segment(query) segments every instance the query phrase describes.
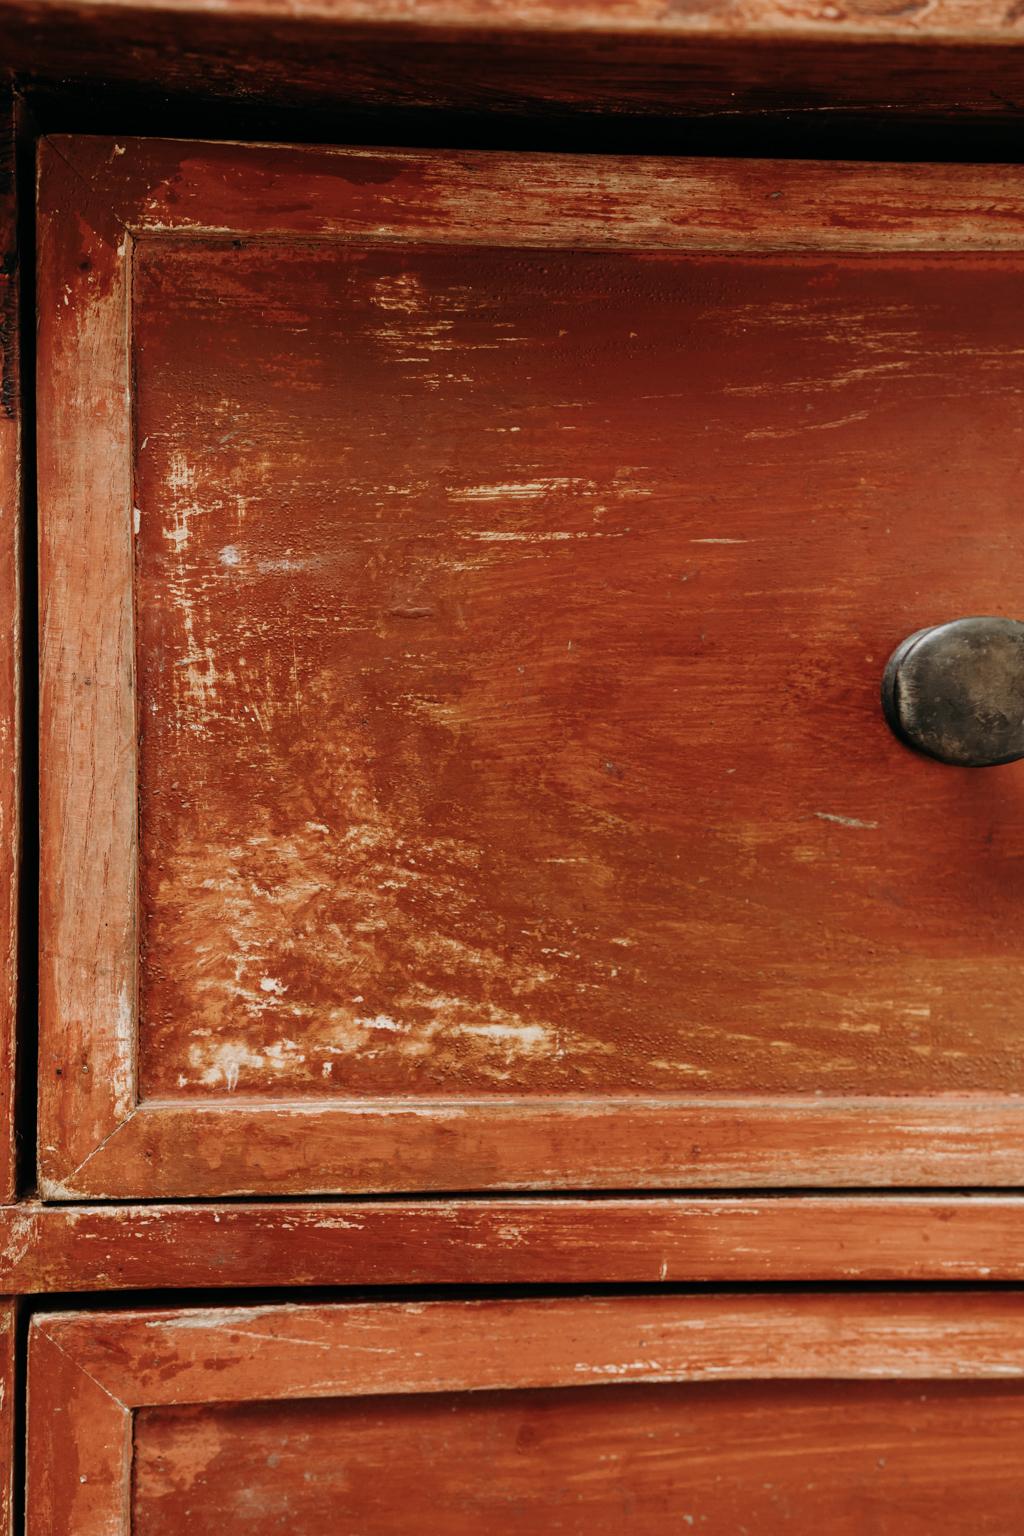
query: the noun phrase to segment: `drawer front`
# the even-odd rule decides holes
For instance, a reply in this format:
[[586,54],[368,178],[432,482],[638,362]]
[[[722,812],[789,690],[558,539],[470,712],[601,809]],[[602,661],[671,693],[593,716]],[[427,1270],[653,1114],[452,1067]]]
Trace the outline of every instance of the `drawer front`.
[[470,1303],[286,1306],[208,1311],[42,1314],[33,1323],[29,1355],[28,1536],[116,1536],[295,1531],[393,1536],[412,1530],[655,1534],[693,1528],[712,1536],[826,1529],[840,1533],[1004,1533],[1017,1527],[1024,1488],[1018,1450],[1024,1427],[1024,1308],[1017,1294],[913,1295],[672,1297]]
[[885,658],[914,629],[965,614],[1024,614],[1020,498],[1024,371],[1024,179],[1016,169],[852,167],[318,151],[61,139],[43,150],[40,303],[44,646],[42,1178],[49,1197],[723,1184],[1010,1183],[1023,1178],[1018,914],[1024,771],[955,769],[906,750],[886,725],[878,700]]

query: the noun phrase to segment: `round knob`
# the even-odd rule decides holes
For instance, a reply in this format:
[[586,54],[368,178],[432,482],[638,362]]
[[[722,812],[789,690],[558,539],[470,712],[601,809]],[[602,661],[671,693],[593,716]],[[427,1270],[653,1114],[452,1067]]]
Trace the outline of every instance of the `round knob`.
[[999,617],[970,617],[914,632],[897,647],[887,663],[882,684],[882,704],[889,725],[902,742],[942,762],[967,767],[998,766],[1024,757],[1024,623]]

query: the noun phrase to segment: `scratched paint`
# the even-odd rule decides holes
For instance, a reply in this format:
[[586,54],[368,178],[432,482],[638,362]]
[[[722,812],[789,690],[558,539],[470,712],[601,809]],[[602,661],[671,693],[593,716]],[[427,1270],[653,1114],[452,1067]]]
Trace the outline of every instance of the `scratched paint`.
[[288,1528],[313,1534],[355,1529],[369,1536],[398,1536],[414,1528],[514,1536],[524,1531],[558,1530],[569,1536],[661,1536],[666,1531],[721,1536],[774,1536],[823,1528],[840,1536],[921,1536],[938,1529],[999,1533],[1015,1527],[1021,1491],[1018,1448],[1024,1425],[1024,1396],[1018,1386],[929,1383],[745,1383],[455,1394],[371,1401],[343,1400],[143,1411],[137,1423],[133,1529],[141,1536],[163,1536],[186,1527],[198,1536],[239,1528],[263,1536]]
[[388,1533],[442,1525],[454,1531],[659,1532],[686,1528],[688,1514],[722,1532],[825,1529],[922,1535],[938,1528],[1009,1532],[1019,1508],[1022,1357],[1020,1296],[1012,1292],[724,1295],[701,1294],[168,1308],[35,1311],[28,1336],[28,1531],[35,1536],[61,1529],[88,1536],[131,1528],[142,1535],[224,1530]]
[[918,1091],[1024,1087],[1017,1021],[1023,997],[1015,940],[1024,801],[1019,768],[975,779],[922,764],[892,741],[877,710],[878,677],[892,644],[915,626],[964,611],[1024,611],[1019,516],[1024,332],[1018,259],[734,258],[168,240],[141,246],[135,285],[137,590],[142,852],[141,1083],[146,1096]]

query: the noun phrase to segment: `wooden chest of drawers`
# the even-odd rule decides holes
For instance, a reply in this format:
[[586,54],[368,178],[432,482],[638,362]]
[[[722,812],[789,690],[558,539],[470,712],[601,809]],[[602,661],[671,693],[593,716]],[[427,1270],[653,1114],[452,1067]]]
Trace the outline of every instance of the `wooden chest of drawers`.
[[[872,112],[879,91],[910,121],[1018,120],[1013,18],[979,28],[953,3],[924,19],[856,3],[833,21],[758,4],[607,14],[529,0],[498,39],[485,6],[311,7],[0,3],[9,18],[0,174],[0,815],[0,1536],[538,1532],[584,1536],[1013,1533],[1020,1527],[1024,1360],[1024,1064],[1017,929],[1024,830],[1024,762],[968,770],[937,757],[997,758],[1019,733],[1024,366],[1024,174],[1009,154],[893,153],[756,130],[791,110]],[[272,144],[243,99],[260,68],[264,102],[296,112]],[[555,123],[586,101],[634,114],[587,134]],[[324,98],[375,109],[373,120],[323,121]],[[105,11],[122,13],[127,43],[101,58]],[[77,101],[75,80],[111,83],[110,109]],[[689,110],[720,123],[681,137],[680,80]],[[955,640],[922,670],[920,631]],[[514,114],[542,114],[516,142]]]

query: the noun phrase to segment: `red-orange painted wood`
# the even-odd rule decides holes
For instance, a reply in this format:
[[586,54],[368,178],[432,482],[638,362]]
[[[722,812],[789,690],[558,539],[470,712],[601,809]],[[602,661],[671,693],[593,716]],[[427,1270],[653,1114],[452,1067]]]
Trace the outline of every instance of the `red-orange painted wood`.
[[445,1529],[520,1531],[558,1526],[571,1532],[683,1528],[691,1514],[697,1528],[808,1531],[821,1519],[837,1530],[896,1532],[1009,1530],[1021,1497],[1019,1439],[1024,1423],[1024,1297],[969,1292],[951,1295],[659,1297],[508,1302],[312,1306],[38,1315],[30,1337],[28,1536],[66,1530],[84,1536],[222,1529],[245,1522],[261,1536],[283,1526],[319,1536],[345,1525],[380,1534],[444,1519]]
[[136,1417],[135,1536],[215,1536],[238,1527],[251,1536],[274,1536],[283,1528],[319,1536],[353,1528],[372,1536],[403,1536],[411,1529],[508,1536],[553,1529],[571,1536],[661,1536],[667,1530],[692,1528],[718,1536],[827,1532],[832,1536],[931,1536],[935,1532],[1003,1536],[1016,1528],[1020,1506],[1019,1442],[1024,1429],[1024,1395],[1015,1384],[825,1382],[745,1383],[506,1392],[288,1404],[144,1410]]
[[11,1299],[0,1299],[0,1536],[15,1536],[14,1517],[17,1403],[21,1385],[18,1379],[16,1360],[17,1302]]
[[[43,1162],[47,1160],[51,1097],[74,1098],[76,1106],[61,1133],[72,1161],[81,1161],[131,1113],[130,1028],[135,969],[134,875],[135,799],[129,523],[123,522],[130,503],[130,406],[123,310],[128,296],[121,247],[93,231],[88,216],[59,219],[44,203],[38,234],[39,399],[37,456],[39,487],[48,507],[40,533],[41,653],[41,987],[45,1017],[40,1044]],[[53,337],[67,338],[68,276],[76,286],[75,373],[63,381]],[[107,1027],[81,1051],[79,1002],[83,988],[93,996],[90,1011],[107,1019]],[[79,537],[51,516],[53,490],[63,483],[69,504],[79,507]],[[69,211],[82,199],[82,185],[69,175],[46,183]],[[62,802],[60,784],[92,784],[83,802]],[[108,212],[106,235],[128,237]]]
[[92,1536],[119,1536],[130,1531],[129,1482],[131,1467],[131,1412],[41,1329],[36,1323],[33,1332],[27,1387],[28,1400],[31,1516],[38,1531],[61,1530]]
[[331,1202],[224,1203],[88,1206],[23,1204],[0,1213],[0,1289],[12,1293],[191,1288],[411,1285],[860,1281],[1024,1281],[1024,1211],[1019,1197],[778,1196],[770,1198],[518,1199]]
[[918,759],[894,742],[877,705],[883,660],[909,630],[961,612],[1024,612],[1018,506],[1024,181],[1018,169],[648,161],[320,150],[59,139],[45,147],[40,203],[40,499],[43,530],[41,1189],[50,1198],[524,1188],[1013,1183],[1024,1178],[1017,858],[1024,821],[1024,766],[971,775]]
[[15,121],[11,93],[0,82],[0,1203],[15,1197],[14,1114],[16,1051],[18,889],[20,846],[20,763],[21,545],[19,323],[19,265],[15,187]]

